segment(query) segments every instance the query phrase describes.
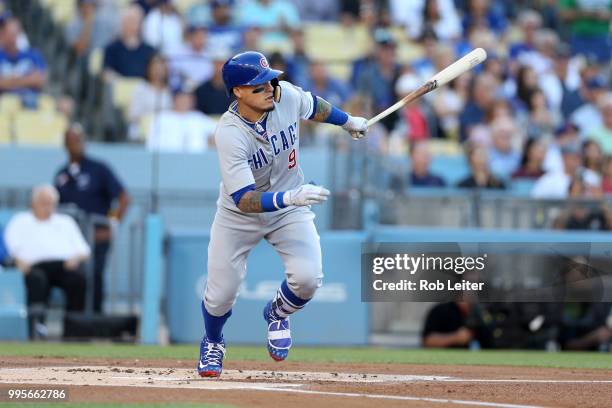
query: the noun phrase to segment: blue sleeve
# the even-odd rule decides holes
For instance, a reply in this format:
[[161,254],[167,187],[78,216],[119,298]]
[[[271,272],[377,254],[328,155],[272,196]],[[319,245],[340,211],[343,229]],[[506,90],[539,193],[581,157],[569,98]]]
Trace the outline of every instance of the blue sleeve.
[[253,184],[246,186],[231,194],[232,198],[233,198],[235,205],[238,205],[243,195],[247,193],[249,191],[254,191],[256,186],[257,185]]
[[[283,201],[284,192],[263,192],[261,196],[261,205],[264,212],[271,212],[276,211],[280,209],[285,208]],[[251,184],[231,194],[235,204],[238,205],[243,195],[250,191],[255,191],[255,184]]]

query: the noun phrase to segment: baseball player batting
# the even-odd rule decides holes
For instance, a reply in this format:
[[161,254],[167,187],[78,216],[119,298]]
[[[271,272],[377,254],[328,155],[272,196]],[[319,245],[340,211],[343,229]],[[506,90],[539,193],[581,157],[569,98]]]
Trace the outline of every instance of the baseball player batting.
[[200,348],[200,356],[197,369],[201,377],[217,377],[221,375],[226,346],[223,336],[223,327],[230,316],[241,284],[246,274],[247,257],[251,249],[262,239],[266,239],[281,257],[285,268],[285,276],[274,297],[263,308],[263,317],[267,325],[267,346],[270,356],[278,362],[286,359],[292,344],[289,316],[303,308],[313,297],[323,278],[320,243],[310,206],[326,201],[330,192],[323,187],[304,183],[304,177],[299,164],[299,120],[311,120],[343,126],[356,140],[367,133],[367,122],[365,118],[351,116],[319,97],[278,78],[283,72],[271,69],[265,56],[259,52],[249,51],[231,57],[222,67],[222,75],[227,92],[237,98],[221,117],[215,133],[222,179],[208,251],[208,277],[202,305],[205,333]]

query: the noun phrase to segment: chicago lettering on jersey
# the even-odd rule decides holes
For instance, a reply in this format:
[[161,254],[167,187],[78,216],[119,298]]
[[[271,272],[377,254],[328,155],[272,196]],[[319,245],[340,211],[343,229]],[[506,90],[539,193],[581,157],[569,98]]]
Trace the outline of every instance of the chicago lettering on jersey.
[[[286,130],[281,130],[278,135],[276,134],[269,137],[269,138],[274,156],[278,156],[283,151],[285,151],[294,146],[296,142],[296,138],[297,122],[295,122],[286,128]],[[248,161],[249,166],[254,170],[258,169],[272,162],[268,159],[263,149],[259,148]]]

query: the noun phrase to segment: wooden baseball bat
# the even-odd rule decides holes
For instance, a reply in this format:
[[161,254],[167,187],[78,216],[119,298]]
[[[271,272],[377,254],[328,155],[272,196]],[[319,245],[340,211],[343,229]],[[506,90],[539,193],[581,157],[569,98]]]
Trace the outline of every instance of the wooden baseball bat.
[[436,74],[424,84],[379,114],[368,120],[368,128],[397,110],[426,94],[451,81],[463,73],[484,61],[487,57],[486,51],[481,48],[477,48]]

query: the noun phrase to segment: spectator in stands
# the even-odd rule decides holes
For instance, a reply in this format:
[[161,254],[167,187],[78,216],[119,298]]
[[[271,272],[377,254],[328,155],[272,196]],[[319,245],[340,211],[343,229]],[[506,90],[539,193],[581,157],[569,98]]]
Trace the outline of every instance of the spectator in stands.
[[187,28],[185,35],[186,42],[169,54],[169,58],[170,73],[173,78],[172,82],[184,84],[193,88],[208,80],[212,77],[214,70],[207,48],[207,29],[202,26],[191,26]]
[[584,99],[585,103],[570,115],[570,120],[573,122],[579,127],[582,135],[587,135],[597,128],[601,127],[603,121],[602,116],[597,104],[600,99],[606,93],[606,83],[604,79],[600,77],[594,77],[587,80],[585,88],[581,94]]
[[526,65],[521,65],[518,71],[516,81],[516,97],[514,101],[514,106],[516,110],[527,112],[528,110],[529,98],[534,91],[538,89],[538,78],[536,72],[530,67]]
[[115,75],[119,75],[127,77],[138,77],[145,78],[149,60],[155,54],[155,50],[149,45],[143,42],[140,34],[142,18],[142,10],[137,6],[130,6],[123,11],[121,18],[121,28],[119,38],[107,46],[104,53],[104,60],[105,76],[110,82]]
[[289,40],[289,36],[292,30],[300,26],[300,17],[297,10],[292,3],[285,0],[246,0],[240,7],[238,11],[237,21],[240,25],[248,27],[253,26],[259,26],[264,32],[262,39],[263,43],[276,43]]
[[577,79],[578,75],[569,69],[569,65],[571,54],[568,44],[560,43],[556,48],[552,64],[552,68],[539,76],[539,87],[545,94],[551,110],[555,113],[566,117],[582,103],[578,97],[572,85],[572,78]]
[[538,12],[530,9],[526,9],[520,13],[517,19],[518,24],[522,37],[520,41],[510,45],[509,56],[512,60],[521,59],[521,55],[525,53],[530,53],[535,51],[535,35],[538,29],[540,29],[542,25],[542,18]]
[[549,29],[539,29],[535,35],[535,50],[529,53],[523,53],[518,60],[523,65],[529,66],[535,71],[538,76],[544,74],[552,69],[556,50],[558,48],[560,41],[557,33]]
[[[514,78],[510,75],[509,64],[506,58],[499,55],[493,51],[489,51],[486,61],[483,64],[481,73],[486,73],[491,74],[500,85],[499,88],[497,97],[506,100],[514,96],[515,86]],[[454,62],[455,58],[449,61],[449,64]],[[441,67],[442,70],[445,67]]]
[[568,206],[554,221],[554,228],[568,230],[586,230],[607,231],[612,229],[612,215],[606,206],[604,202],[601,202],[602,196],[602,189],[598,186],[590,185],[586,183],[582,174],[579,171],[572,179],[570,183],[568,195],[569,199],[578,200],[595,200],[602,203],[598,206],[594,206],[578,202],[574,203],[570,202]]
[[217,50],[212,56],[214,70],[212,78],[198,86],[195,91],[196,103],[196,109],[201,112],[207,115],[220,115],[227,111],[231,100],[227,93],[222,77],[222,68],[224,64],[231,55]]
[[172,0],[158,0],[155,7],[148,13],[144,19],[142,27],[142,33],[144,41],[157,49],[164,55],[168,55],[181,47],[183,40],[183,21],[181,16],[174,6]]
[[65,31],[66,40],[76,56],[79,57],[87,55],[92,50],[98,48],[103,48],[113,40],[117,30],[117,25],[115,19],[110,19],[97,11],[98,0],[77,0],[78,12],[66,26]]
[[609,24],[612,19],[612,0],[593,1],[563,0],[559,2],[561,7],[560,14],[562,19],[570,24],[571,37],[570,41],[573,53],[591,53],[595,54],[601,63],[608,63],[611,57],[612,41],[612,37],[609,30]]
[[489,167],[494,175],[502,180],[507,180],[515,172],[519,165],[520,159],[520,153],[514,147],[516,140],[521,140],[521,136],[511,118],[498,118],[491,125],[492,146],[489,149]]
[[481,347],[486,348],[492,346],[492,337],[484,322],[479,306],[466,302],[452,301],[454,302],[441,303],[436,305],[430,309],[426,316],[422,334],[422,343],[423,347],[432,348],[467,348],[475,344],[477,348]]
[[[610,342],[612,341],[612,328],[608,321],[610,314],[611,303],[607,302],[588,302],[579,303],[565,302],[563,306],[564,315],[561,330],[561,346],[563,350],[580,350],[603,351],[609,351]],[[588,263],[577,265],[578,269],[588,269]],[[580,276],[589,276],[589,271],[580,271]]]
[[171,109],[172,105],[172,97],[169,86],[169,72],[166,59],[162,56],[157,54],[150,59],[147,67],[146,80],[138,85],[134,91],[128,111],[128,120],[130,121],[129,136],[130,140],[137,140],[145,137],[143,133],[141,136],[141,121],[148,115],[165,110]]
[[583,167],[601,175],[603,167],[603,153],[601,147],[597,141],[591,139],[589,140],[585,140],[582,144],[582,149]]
[[[307,89],[308,83],[309,70],[311,61],[306,51],[304,31],[301,29],[294,29],[291,35],[291,38],[293,47],[293,51],[292,55],[287,56],[287,67],[293,80],[293,83],[303,88]],[[350,92],[350,88],[347,83],[348,92]]]
[[391,180],[390,188],[397,191],[403,191],[405,187],[444,187],[446,184],[444,180],[430,171],[431,157],[429,146],[427,141],[416,141],[411,144],[410,153],[410,171],[408,180],[403,176],[394,175]]
[[433,100],[432,105],[435,114],[439,121],[439,125],[441,129],[442,137],[452,140],[459,140],[459,116],[462,111],[468,98],[468,92],[471,79],[471,75],[467,73],[460,76],[444,87],[440,88],[437,92],[432,95]]
[[437,55],[440,46],[445,47],[445,45],[438,42],[435,32],[431,29],[426,29],[419,40],[423,47],[423,56],[412,61],[410,65],[413,71],[420,77],[422,81],[427,81],[436,73],[434,64],[436,53]]
[[566,79],[568,87],[568,91],[563,97],[561,105],[561,111],[564,118],[570,118],[573,113],[579,108],[586,103],[588,99],[592,99],[590,90],[588,84],[590,80],[599,75],[599,67],[592,65],[588,58],[584,59],[575,59],[567,65]]
[[505,184],[493,175],[489,167],[489,159],[486,147],[472,143],[468,143],[466,149],[466,153],[470,170],[470,175],[458,183],[458,187],[463,188],[473,188],[496,189],[505,189]]
[[544,170],[547,172],[553,172],[557,171],[562,172],[564,168],[561,150],[563,146],[571,144],[576,144],[580,143],[579,130],[577,126],[570,122],[566,122],[557,127],[554,133],[555,138],[548,146],[544,162]]
[[284,72],[279,76],[279,80],[282,80],[290,82],[294,82],[289,71],[286,58],[278,51],[275,51],[270,54],[268,60],[270,68]]
[[[382,29],[378,29],[374,32],[375,48],[373,58],[367,58],[354,63],[353,68],[354,87],[356,91],[371,97],[373,102],[373,111],[380,112],[395,103],[397,98],[394,92],[396,82],[401,72],[401,68],[396,59],[396,43],[392,35],[388,30]],[[391,114],[381,121],[388,130],[392,129],[397,118],[397,114]]]
[[180,88],[175,91],[172,110],[166,111],[155,117],[151,122],[147,138],[147,148],[154,151],[199,153],[207,150],[209,143],[212,143],[212,136],[216,127],[216,122],[212,120],[202,113],[195,110],[195,97],[188,89]]
[[595,127],[587,133],[587,137],[595,141],[599,144],[606,155],[612,155],[612,92],[609,92],[599,99],[599,107],[602,119],[602,125],[598,127]]
[[321,61],[313,61],[310,63],[309,76],[309,81],[304,89],[308,89],[314,94],[323,98],[335,106],[341,106],[350,98],[350,92],[346,84],[330,75],[326,65]]
[[80,124],[75,123],[69,127],[65,134],[65,146],[68,156],[68,162],[55,174],[55,185],[59,193],[59,203],[64,204],[74,204],[88,215],[94,227],[94,252],[93,301],[94,311],[100,313],[102,309],[104,280],[103,276],[108,252],[112,238],[112,225],[123,218],[129,205],[130,198],[127,192],[114,173],[106,164],[90,158],[85,152],[85,135]]
[[260,40],[263,33],[263,31],[260,27],[253,26],[245,29],[243,38],[242,51],[245,51],[259,49]]
[[482,74],[474,77],[471,87],[470,98],[460,116],[460,139],[462,142],[468,139],[470,131],[473,126],[483,122],[485,118],[485,113],[494,100],[495,90],[498,86],[497,82],[493,76],[489,74]]
[[552,132],[560,119],[549,107],[544,93],[539,88],[535,88],[528,97],[527,106],[528,110],[527,133],[530,136],[536,137],[544,134],[548,134]]
[[507,22],[502,10],[496,7],[491,7],[491,0],[467,0],[467,12],[463,18],[463,25],[464,33],[474,28],[485,28],[493,31],[497,36],[501,36],[504,32],[507,26]]
[[452,1],[446,0],[422,0],[416,2],[411,6],[417,8],[417,15],[413,15],[413,20],[407,22],[406,26],[408,35],[411,39],[416,40],[422,37],[423,33],[429,29],[433,30],[440,41],[447,42],[454,40],[461,36],[462,32],[461,22]]
[[[431,135],[428,117],[432,114],[432,110],[427,100],[422,98],[413,104],[408,104],[398,112],[406,128],[406,138],[408,142],[411,142],[428,139]],[[418,79],[416,75],[410,72],[406,72],[397,80],[395,89],[398,99],[404,97],[421,86],[422,82]]]
[[601,184],[601,179],[599,175],[590,170],[581,167],[581,147],[579,143],[574,142],[560,146],[561,150],[563,166],[562,171],[556,170],[548,172],[537,180],[531,192],[532,197],[537,198],[562,199],[568,196],[570,185],[574,177],[580,177],[580,180],[589,186],[589,188],[598,188]]
[[36,108],[39,95],[47,80],[47,66],[42,56],[36,49],[30,48],[26,50],[20,50],[18,46],[18,41],[21,31],[21,26],[18,20],[14,18],[9,18],[3,25],[0,34],[0,94],[5,93],[15,94],[19,96],[24,107],[31,108]]
[[208,27],[208,47],[211,52],[221,52],[234,54],[240,50],[243,44],[244,27],[239,26],[233,22],[232,16],[234,0],[213,0],[210,5],[212,16],[212,22]]
[[339,1],[323,1],[317,2],[313,1],[291,0],[291,2],[296,9],[300,18],[306,22],[331,22],[335,23],[337,21],[339,10]]
[[[90,255],[90,249],[76,223],[70,216],[56,213],[56,207],[59,199],[57,190],[49,185],[38,185],[32,190],[31,211],[20,212],[13,216],[6,227],[5,238],[9,253],[16,265],[25,277],[27,293],[27,302],[29,307],[47,305],[51,287],[60,287],[65,293],[67,311],[84,311],[86,282],[80,268],[83,263]],[[45,316],[30,314],[30,332],[33,336],[35,326],[43,323]]]
[[[30,45],[29,40],[26,33],[22,30],[19,35],[17,39],[17,48],[21,51],[26,51],[30,49]],[[13,15],[10,10],[6,10],[2,11],[0,2],[0,33],[2,32],[5,23],[13,19]],[[2,44],[1,35],[0,35],[0,48],[2,47],[1,42]]]
[[536,179],[540,178],[544,173],[543,165],[546,152],[546,147],[544,141],[540,138],[531,137],[526,140],[523,150],[520,166],[512,175],[513,179],[517,178]]

